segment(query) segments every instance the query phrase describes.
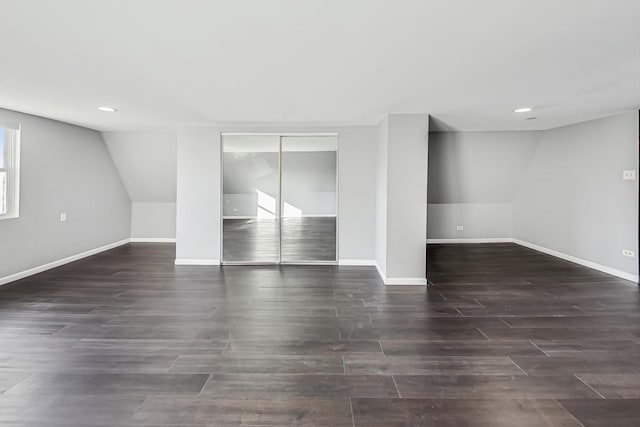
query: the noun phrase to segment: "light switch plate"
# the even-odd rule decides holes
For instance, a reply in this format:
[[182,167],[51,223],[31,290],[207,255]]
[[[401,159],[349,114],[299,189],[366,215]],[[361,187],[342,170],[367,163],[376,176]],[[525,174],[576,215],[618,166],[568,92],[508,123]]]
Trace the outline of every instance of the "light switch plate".
[[634,170],[623,170],[623,180],[629,180],[634,181],[636,178],[636,171]]
[[67,213],[60,213],[60,222],[66,222],[67,220]]

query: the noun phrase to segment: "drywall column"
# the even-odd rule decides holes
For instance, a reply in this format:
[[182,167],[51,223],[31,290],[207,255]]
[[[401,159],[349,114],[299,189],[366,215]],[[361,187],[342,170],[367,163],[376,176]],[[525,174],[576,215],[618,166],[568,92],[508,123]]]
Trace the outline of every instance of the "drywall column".
[[376,259],[379,271],[386,285],[426,285],[426,246],[425,242],[426,228],[427,178],[428,115],[424,114],[391,114],[382,121],[379,126],[380,137],[378,155],[376,244]]
[[195,265],[218,265],[220,261],[220,130],[213,127],[186,127],[178,130],[177,149],[177,194],[176,217],[176,264]]

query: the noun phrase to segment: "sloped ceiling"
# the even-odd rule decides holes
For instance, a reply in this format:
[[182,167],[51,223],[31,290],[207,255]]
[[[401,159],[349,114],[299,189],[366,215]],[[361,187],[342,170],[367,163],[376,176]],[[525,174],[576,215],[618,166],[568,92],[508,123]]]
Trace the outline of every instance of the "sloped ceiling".
[[177,137],[175,132],[102,132],[103,137],[113,160],[132,202],[176,202],[176,178],[177,174],[176,157],[176,141]]

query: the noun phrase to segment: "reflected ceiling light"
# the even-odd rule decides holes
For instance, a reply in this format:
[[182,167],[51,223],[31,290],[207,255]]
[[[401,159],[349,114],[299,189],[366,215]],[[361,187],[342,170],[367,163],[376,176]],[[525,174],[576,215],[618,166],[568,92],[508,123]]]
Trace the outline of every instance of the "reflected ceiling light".
[[99,110],[105,112],[116,112],[117,110],[116,108],[105,106],[101,106],[96,108]]
[[523,107],[514,110],[515,113],[521,113],[533,111],[531,107]]

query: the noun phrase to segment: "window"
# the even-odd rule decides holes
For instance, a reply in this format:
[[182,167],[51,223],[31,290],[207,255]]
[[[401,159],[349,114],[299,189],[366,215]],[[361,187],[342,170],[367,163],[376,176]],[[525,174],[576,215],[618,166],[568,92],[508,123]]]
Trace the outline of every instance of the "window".
[[19,125],[0,122],[0,219],[13,218],[18,217],[19,209]]

